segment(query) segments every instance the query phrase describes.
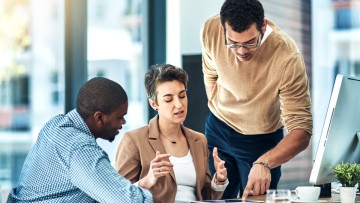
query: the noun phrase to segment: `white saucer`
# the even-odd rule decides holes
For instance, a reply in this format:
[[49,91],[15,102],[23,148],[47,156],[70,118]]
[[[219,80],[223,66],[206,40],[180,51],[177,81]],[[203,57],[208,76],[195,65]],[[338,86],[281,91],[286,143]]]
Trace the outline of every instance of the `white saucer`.
[[309,201],[300,200],[296,199],[297,200],[291,200],[291,202],[298,203],[318,203],[329,202],[327,200],[323,200]]

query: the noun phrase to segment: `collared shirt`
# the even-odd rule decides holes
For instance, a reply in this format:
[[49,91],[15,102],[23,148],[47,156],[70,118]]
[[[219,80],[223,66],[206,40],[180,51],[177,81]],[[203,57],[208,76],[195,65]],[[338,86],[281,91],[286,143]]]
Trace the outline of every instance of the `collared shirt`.
[[267,24],[266,30],[262,39],[261,42],[260,47],[262,45],[267,38],[273,31],[273,29]]
[[100,147],[84,121],[75,109],[65,115],[59,115],[50,120],[41,131],[36,142],[26,158],[19,180],[18,186],[12,190],[7,202],[74,202],[80,203],[85,202],[133,202],[152,202],[152,197],[150,192],[142,189],[133,185],[126,179],[117,173],[117,172],[111,165],[108,156]]

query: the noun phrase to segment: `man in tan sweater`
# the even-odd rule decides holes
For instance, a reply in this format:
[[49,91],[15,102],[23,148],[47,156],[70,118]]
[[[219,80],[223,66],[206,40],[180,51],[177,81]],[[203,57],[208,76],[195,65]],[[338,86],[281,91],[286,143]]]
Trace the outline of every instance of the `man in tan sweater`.
[[[219,149],[219,154],[225,161],[228,172],[229,184],[223,195],[224,199],[237,197],[238,193],[245,199],[250,194],[255,195],[264,194],[268,188],[276,188],[281,175],[280,165],[288,161],[309,146],[312,133],[312,119],[308,80],[302,55],[294,41],[269,20],[264,17],[264,10],[259,0],[226,0],[222,6],[220,14],[208,19],[203,26],[201,35],[204,79],[210,112],[207,118],[205,133],[207,137],[210,152],[215,147]],[[214,174],[213,161],[210,156],[209,166]],[[288,133],[284,138],[283,134],[283,127]]]

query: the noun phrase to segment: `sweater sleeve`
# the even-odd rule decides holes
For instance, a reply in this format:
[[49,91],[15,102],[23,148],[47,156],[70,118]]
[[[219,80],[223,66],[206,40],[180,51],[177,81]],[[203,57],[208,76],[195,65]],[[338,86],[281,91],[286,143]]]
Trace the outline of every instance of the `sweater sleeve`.
[[313,122],[312,118],[309,87],[309,82],[306,74],[306,70],[302,55],[298,53],[290,57],[283,63],[285,67],[284,72],[281,79],[279,90],[279,94],[281,106],[281,114],[284,124],[285,128],[290,132],[291,130],[298,129],[304,130],[311,135],[312,133]]
[[208,37],[209,29],[209,21],[207,21],[203,26],[200,32],[200,38],[202,49],[202,69],[204,77],[204,82],[206,86],[214,86],[218,77],[214,60],[211,55],[210,53],[209,46],[210,46]]

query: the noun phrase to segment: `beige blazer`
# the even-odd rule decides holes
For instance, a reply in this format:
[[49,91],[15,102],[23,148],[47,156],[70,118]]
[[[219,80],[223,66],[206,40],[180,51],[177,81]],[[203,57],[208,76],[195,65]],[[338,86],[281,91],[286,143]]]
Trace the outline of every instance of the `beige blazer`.
[[[162,153],[166,153],[165,149],[159,137],[158,120],[158,116],[157,116],[150,120],[149,125],[125,133],[122,138],[117,151],[115,167],[120,174],[134,183],[148,174],[151,160],[155,158],[156,151],[160,151]],[[223,192],[216,192],[211,187],[211,182],[212,178],[208,166],[208,160],[209,152],[206,137],[202,134],[185,127],[181,126],[183,132],[190,147],[190,151],[194,162],[196,174],[196,195],[198,200],[204,200],[217,199],[221,198]],[[154,202],[174,202],[177,189],[176,179],[173,169],[169,175],[159,178],[156,184],[150,190],[152,193],[154,198]]]

